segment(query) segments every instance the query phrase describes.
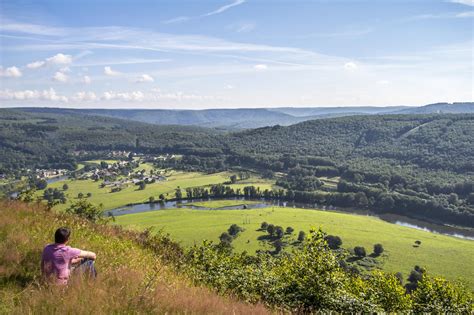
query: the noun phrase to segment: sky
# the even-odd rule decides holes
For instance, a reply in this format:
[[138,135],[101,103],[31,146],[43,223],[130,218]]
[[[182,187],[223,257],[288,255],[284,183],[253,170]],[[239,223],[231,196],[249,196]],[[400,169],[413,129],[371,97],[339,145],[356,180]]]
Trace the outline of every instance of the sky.
[[439,102],[465,102],[474,100],[474,41],[473,37],[474,0],[212,0],[165,1],[123,0],[43,0],[27,1],[0,0],[0,107],[33,106],[79,108],[141,108],[174,109],[285,107],[424,105]]

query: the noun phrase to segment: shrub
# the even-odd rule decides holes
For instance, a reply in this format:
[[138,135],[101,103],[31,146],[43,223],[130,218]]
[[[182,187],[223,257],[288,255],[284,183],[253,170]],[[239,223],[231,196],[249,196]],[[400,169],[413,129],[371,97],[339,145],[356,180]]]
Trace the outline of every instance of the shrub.
[[342,246],[342,241],[340,237],[338,236],[330,235],[328,235],[324,238],[327,243],[329,247],[330,248],[334,250],[340,248],[341,244]]
[[305,240],[306,236],[305,232],[304,231],[300,231],[298,235],[297,241],[298,240],[299,242],[303,242]]
[[268,223],[266,222],[262,222],[261,225],[260,229],[261,228],[263,230],[267,230],[268,226]]
[[239,232],[243,231],[243,228],[239,227],[237,224],[233,224],[229,227],[228,231],[228,235],[229,233],[232,237],[236,237],[237,236]]
[[280,239],[284,236],[284,231],[282,227],[280,226],[276,226],[275,229],[275,233],[274,233],[277,238]]
[[294,231],[294,229],[290,226],[286,228],[286,234],[292,234]]
[[413,293],[413,309],[414,313],[460,314],[473,314],[474,310],[472,293],[460,283],[452,283],[439,277],[432,277],[425,274],[422,279],[418,284],[418,288]]
[[373,252],[375,256],[377,256],[381,255],[384,251],[383,245],[381,244],[376,244],[375,243]]
[[97,207],[92,204],[85,199],[81,198],[77,202],[73,203],[70,207],[66,209],[67,214],[68,213],[77,215],[91,221],[95,222],[102,218],[102,211],[101,207]]
[[366,255],[366,251],[364,247],[360,246],[356,246],[355,248],[354,246],[354,254],[359,257],[365,257]]
[[275,226],[273,224],[269,224],[267,227],[267,231],[270,236],[273,236],[275,232]]
[[228,243],[230,244],[232,242],[233,238],[229,233],[225,232],[224,232],[220,235],[219,239],[221,242],[222,243]]

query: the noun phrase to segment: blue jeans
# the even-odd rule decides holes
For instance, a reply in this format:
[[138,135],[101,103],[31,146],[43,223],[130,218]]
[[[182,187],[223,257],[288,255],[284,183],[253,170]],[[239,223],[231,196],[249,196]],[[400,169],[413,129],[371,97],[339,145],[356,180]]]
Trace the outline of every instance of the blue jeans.
[[92,278],[96,278],[97,274],[94,263],[94,260],[89,259],[87,258],[83,258],[80,263],[76,266],[73,268],[72,272],[77,274],[84,275],[88,276]]

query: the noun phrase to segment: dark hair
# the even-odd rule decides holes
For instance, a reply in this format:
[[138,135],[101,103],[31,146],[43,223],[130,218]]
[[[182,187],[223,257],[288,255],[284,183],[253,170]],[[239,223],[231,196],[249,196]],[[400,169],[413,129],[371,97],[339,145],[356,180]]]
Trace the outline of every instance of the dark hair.
[[57,229],[55,233],[55,243],[57,243],[62,244],[67,242],[71,233],[71,230],[65,227],[60,227],[62,228]]

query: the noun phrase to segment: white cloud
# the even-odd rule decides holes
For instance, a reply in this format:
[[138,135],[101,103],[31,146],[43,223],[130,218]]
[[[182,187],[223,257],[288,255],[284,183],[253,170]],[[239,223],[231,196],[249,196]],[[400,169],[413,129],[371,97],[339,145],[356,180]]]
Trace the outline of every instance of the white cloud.
[[85,75],[82,79],[82,82],[85,84],[89,84],[91,83],[91,79],[90,77],[86,75],[86,77]]
[[350,71],[354,71],[358,69],[358,65],[356,63],[352,62],[348,62],[344,64],[344,69]]
[[461,4],[469,6],[474,6],[474,0],[451,0],[448,2],[454,3]]
[[43,67],[46,63],[45,61],[37,61],[27,64],[27,68],[31,69],[35,69]]
[[67,55],[60,53],[56,54],[56,55],[46,59],[46,61],[48,64],[59,65],[66,65],[72,63],[72,57],[71,55]]
[[238,33],[245,33],[250,32],[254,30],[256,26],[256,24],[252,22],[242,22],[244,23],[233,24],[235,25],[230,25],[230,28],[234,30]]
[[235,1],[227,5],[222,6],[215,10],[202,15],[200,16],[203,17],[210,16],[214,15],[219,14],[231,8],[242,4],[245,3],[246,0],[235,0]]
[[65,66],[59,71],[64,72],[68,72],[71,70],[66,66],[72,63],[72,57],[73,56],[60,53],[58,53],[58,54],[40,61],[35,61],[26,65],[27,68],[32,69],[37,69],[43,67],[47,65],[58,66]]
[[63,73],[58,71],[58,72],[55,73],[52,79],[53,79],[53,81],[64,83],[68,81],[68,77],[67,75]]
[[184,22],[188,21],[192,19],[206,17],[222,13],[233,7],[240,5],[246,2],[246,0],[235,0],[235,1],[229,4],[220,7],[215,10],[212,11],[198,16],[191,17],[187,16],[180,16],[163,21],[161,22],[164,24],[171,24]]
[[457,18],[467,18],[474,17],[474,11],[466,11],[468,12],[463,12],[456,15]]
[[377,84],[378,85],[385,86],[390,84],[391,82],[387,80],[380,80],[376,82]]
[[154,82],[154,78],[151,76],[147,74],[143,74],[137,78],[135,82],[139,83],[143,83]]
[[65,96],[58,95],[54,89],[50,88],[49,90],[37,91],[39,90],[24,90],[20,91],[4,90],[0,90],[0,99],[7,100],[35,100],[50,101],[54,101],[67,102],[68,98]]
[[18,78],[22,76],[22,72],[15,66],[11,66],[13,67],[9,67],[4,70],[1,66],[0,69],[0,77],[7,77],[14,78]]
[[254,66],[254,69],[258,71],[264,71],[268,69],[268,66],[265,64],[258,64]]
[[234,89],[234,86],[229,84],[225,86],[224,89],[229,90],[230,90]]
[[125,92],[121,92],[107,91],[109,92],[104,92],[102,99],[107,101],[112,100],[133,101],[140,101],[144,100],[145,96],[143,92],[139,91]]
[[171,24],[184,22],[190,19],[189,17],[185,16],[180,16],[178,17],[167,20],[161,22],[164,24]]
[[109,66],[105,66],[107,67],[104,67],[104,74],[110,76],[116,76],[120,75],[120,72],[112,70],[113,69]]
[[98,100],[98,98],[94,92],[90,92],[81,91],[83,92],[78,92],[74,95],[73,100],[78,101],[94,101]]

